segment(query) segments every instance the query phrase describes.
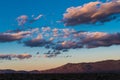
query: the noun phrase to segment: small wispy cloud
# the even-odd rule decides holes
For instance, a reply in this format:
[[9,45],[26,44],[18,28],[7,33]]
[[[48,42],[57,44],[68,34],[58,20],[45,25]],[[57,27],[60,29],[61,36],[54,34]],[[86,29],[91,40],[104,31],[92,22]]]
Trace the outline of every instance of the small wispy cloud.
[[22,15],[18,16],[16,20],[17,20],[19,26],[23,26],[27,23],[33,23],[38,20],[44,15],[40,14],[36,17],[32,16],[32,17],[27,16],[29,15]]
[[17,21],[19,26],[23,26],[28,20],[28,16],[26,15],[22,15],[18,17],[17,16]]
[[32,23],[40,19],[43,15],[41,14],[36,17],[33,17],[30,21],[29,19],[29,23]]

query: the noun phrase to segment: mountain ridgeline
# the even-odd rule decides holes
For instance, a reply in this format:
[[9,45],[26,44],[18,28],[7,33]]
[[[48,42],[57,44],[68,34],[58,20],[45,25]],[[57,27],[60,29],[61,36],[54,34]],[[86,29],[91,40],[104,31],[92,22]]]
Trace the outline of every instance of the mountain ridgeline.
[[105,61],[96,62],[84,63],[69,63],[59,67],[53,69],[42,71],[40,72],[43,73],[103,73],[116,72],[120,72],[120,60],[107,60]]
[[46,73],[120,73],[120,60],[107,60],[105,61],[94,62],[84,63],[68,63],[59,67],[47,70],[39,71],[40,70],[26,71],[17,71],[8,69],[4,70],[0,70],[0,73],[41,73],[39,74]]

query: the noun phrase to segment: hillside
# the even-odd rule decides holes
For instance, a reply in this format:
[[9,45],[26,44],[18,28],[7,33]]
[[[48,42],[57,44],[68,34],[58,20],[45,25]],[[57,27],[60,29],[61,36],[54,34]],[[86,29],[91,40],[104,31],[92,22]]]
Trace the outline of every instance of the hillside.
[[89,73],[104,72],[120,72],[120,60],[108,60],[104,61],[97,62],[83,63],[69,63],[59,67],[53,69],[42,71],[42,73]]

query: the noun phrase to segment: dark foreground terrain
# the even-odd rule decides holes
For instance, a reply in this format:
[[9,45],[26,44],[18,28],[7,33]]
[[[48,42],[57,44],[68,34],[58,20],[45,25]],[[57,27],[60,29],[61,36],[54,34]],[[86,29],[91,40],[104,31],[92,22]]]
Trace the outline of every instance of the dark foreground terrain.
[[31,73],[33,74],[27,73],[15,73],[11,74],[13,73],[10,73],[6,74],[0,74],[0,80],[120,80],[120,73],[88,73],[76,74],[78,73],[74,74],[35,74]]

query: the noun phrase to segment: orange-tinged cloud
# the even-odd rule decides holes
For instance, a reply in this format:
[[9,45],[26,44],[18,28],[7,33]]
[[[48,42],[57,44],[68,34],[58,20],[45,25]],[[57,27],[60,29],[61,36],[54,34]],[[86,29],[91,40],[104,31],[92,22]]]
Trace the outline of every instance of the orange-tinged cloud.
[[17,59],[15,58],[20,59],[28,59],[32,57],[32,55],[25,53],[27,54],[23,53],[25,54],[0,54],[0,59],[3,60],[8,60]]
[[120,14],[120,8],[119,10],[120,6],[120,2],[119,0],[116,0],[112,1],[103,3],[98,1],[94,2],[92,2],[85,4],[82,6],[75,7],[71,7],[66,10],[66,14],[65,12],[63,16],[63,21],[66,26],[73,26],[81,24],[91,24],[102,23],[117,19],[118,18],[118,14]]

